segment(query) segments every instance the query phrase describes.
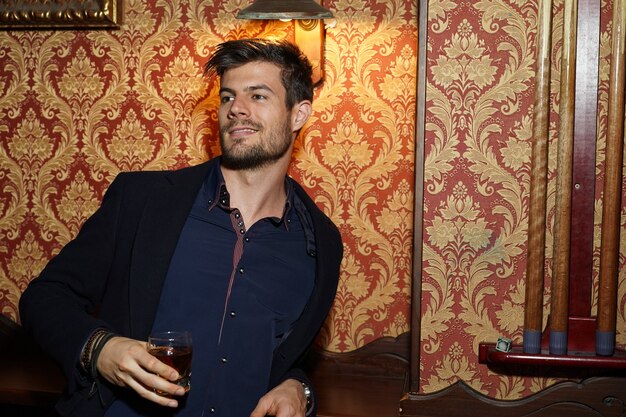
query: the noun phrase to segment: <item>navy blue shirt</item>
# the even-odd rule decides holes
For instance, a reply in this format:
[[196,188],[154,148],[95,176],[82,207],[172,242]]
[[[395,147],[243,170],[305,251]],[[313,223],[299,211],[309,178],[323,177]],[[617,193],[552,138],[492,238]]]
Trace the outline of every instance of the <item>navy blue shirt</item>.
[[228,194],[220,168],[210,172],[199,193],[183,229],[167,274],[153,330],[190,330],[193,338],[193,350],[191,389],[176,411],[148,403],[132,391],[115,402],[107,412],[106,417],[167,416],[195,417],[206,416],[248,417],[261,396],[267,392],[273,351],[288,334],[303,310],[313,289],[315,277],[315,260],[310,238],[312,231],[306,230],[298,208],[304,206],[293,202],[298,198],[292,190],[291,180],[286,178],[287,201],[282,218],[264,218],[247,229],[237,209],[230,207]]

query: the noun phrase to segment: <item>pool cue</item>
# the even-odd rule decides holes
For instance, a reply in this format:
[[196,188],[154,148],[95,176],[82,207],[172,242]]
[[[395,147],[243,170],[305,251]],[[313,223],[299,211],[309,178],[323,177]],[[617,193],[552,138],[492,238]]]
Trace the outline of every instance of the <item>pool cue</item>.
[[528,252],[526,272],[525,306],[523,348],[525,353],[539,353],[541,349],[541,341],[543,321],[543,302],[545,251],[548,150],[549,122],[551,30],[552,12],[552,0],[539,0],[538,9],[537,52],[536,57],[537,67],[535,77],[536,90],[534,99],[531,172],[529,201]]
[[560,125],[558,141],[557,180],[555,211],[553,262],[553,270],[551,284],[550,324],[549,350],[551,354],[563,355],[567,353],[568,308],[569,298],[569,276],[572,192],[573,140],[575,88],[576,50],[577,22],[577,2],[573,0],[564,0],[563,44],[562,67],[561,75],[559,120]]
[[624,116],[624,86],[625,62],[626,0],[616,0],[614,4],[613,17],[612,49],[610,71],[607,130],[602,218],[599,284],[596,330],[596,354],[606,356],[613,355],[615,347],[617,304],[617,287],[618,275],[621,211],[621,197],[623,154]]

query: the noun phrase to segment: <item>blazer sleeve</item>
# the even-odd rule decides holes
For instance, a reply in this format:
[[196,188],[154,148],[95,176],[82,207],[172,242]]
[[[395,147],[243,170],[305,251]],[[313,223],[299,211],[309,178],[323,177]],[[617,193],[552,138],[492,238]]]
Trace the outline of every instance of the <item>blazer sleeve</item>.
[[100,207],[84,224],[76,237],[65,246],[47,265],[38,277],[31,282],[22,295],[20,301],[20,316],[22,325],[38,344],[57,361],[68,379],[68,391],[72,392],[90,383],[79,370],[79,358],[83,345],[91,333],[98,327],[108,328],[108,324],[95,317],[106,284],[108,274],[114,254],[114,243],[116,238],[125,174],[121,174],[112,182],[104,196]]

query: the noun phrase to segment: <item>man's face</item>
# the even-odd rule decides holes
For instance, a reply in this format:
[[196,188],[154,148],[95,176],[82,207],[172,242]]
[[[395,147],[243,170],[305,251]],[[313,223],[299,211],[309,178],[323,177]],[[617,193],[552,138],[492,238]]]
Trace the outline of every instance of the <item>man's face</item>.
[[282,158],[290,149],[295,136],[292,121],[292,112],[286,108],[285,101],[286,91],[282,84],[280,68],[273,64],[264,62],[253,62],[228,70],[221,76],[220,105],[218,115],[223,166],[232,169],[254,169],[268,165]]

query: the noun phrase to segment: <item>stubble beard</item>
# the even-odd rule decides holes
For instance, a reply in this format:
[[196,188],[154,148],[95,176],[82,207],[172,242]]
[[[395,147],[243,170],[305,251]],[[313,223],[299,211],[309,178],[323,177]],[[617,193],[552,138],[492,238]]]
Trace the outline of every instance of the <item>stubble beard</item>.
[[235,123],[230,123],[220,128],[220,143],[222,152],[221,159],[221,164],[226,168],[234,170],[256,170],[270,165],[282,158],[290,150],[292,132],[289,122],[285,121],[281,126],[278,126],[266,132],[262,126],[252,122],[248,122],[242,123],[257,130],[260,139],[252,145],[240,145],[237,140],[229,146],[225,143],[224,137],[226,132],[232,128]]

